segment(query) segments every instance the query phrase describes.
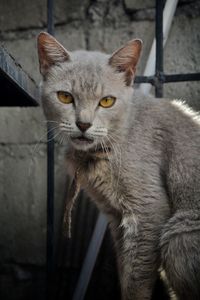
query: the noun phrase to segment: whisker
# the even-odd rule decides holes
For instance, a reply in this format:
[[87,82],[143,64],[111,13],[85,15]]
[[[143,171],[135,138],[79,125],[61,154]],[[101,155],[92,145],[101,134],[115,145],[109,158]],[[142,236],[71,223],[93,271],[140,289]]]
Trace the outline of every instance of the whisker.
[[[34,155],[38,150],[39,146],[41,143],[44,137],[47,137],[47,133],[49,133],[60,127],[58,126],[54,127],[53,127],[49,129],[45,132],[46,133],[42,135],[39,140],[36,144],[31,152],[30,163],[28,171],[28,176],[30,176],[31,164],[33,163],[33,159]],[[45,139],[45,143],[46,143],[54,139],[54,136],[53,138],[46,140]]]
[[102,143],[105,150],[106,156],[107,156],[110,167],[111,179],[111,185],[113,185],[114,175],[112,164],[110,158],[108,151],[108,148],[105,144],[103,139],[102,142]]
[[41,122],[48,123],[55,123],[59,124],[60,122],[52,120],[44,120]]
[[[108,141],[110,144],[113,150],[115,155],[114,156],[116,161],[116,165],[118,168],[118,174],[116,184],[116,196],[114,197],[117,197],[118,188],[119,184],[119,182],[121,171],[122,162],[121,157],[121,149],[119,145],[119,143],[117,143],[116,139],[115,139],[109,135],[105,136],[107,137]],[[113,142],[111,140],[112,138]],[[114,141],[114,145],[113,143]]]

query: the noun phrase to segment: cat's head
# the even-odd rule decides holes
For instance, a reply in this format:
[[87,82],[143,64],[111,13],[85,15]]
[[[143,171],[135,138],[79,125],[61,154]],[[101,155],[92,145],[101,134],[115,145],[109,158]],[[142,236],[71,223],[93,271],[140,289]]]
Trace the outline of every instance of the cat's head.
[[77,149],[85,151],[101,147],[105,147],[110,148],[127,127],[127,120],[131,105],[131,100],[133,93],[133,89],[132,84],[134,79],[136,67],[142,47],[142,43],[139,39],[130,41],[123,47],[117,50],[111,55],[98,52],[82,51],[69,52],[53,37],[46,33],[40,33],[38,37],[38,51],[39,55],[40,71],[43,77],[42,101],[45,114],[47,118],[54,126],[60,135],[66,138],[70,145]]

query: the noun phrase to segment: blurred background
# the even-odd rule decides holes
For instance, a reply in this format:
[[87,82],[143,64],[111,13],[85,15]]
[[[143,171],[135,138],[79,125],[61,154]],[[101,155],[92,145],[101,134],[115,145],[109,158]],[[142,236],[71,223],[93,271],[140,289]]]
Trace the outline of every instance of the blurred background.
[[[6,300],[33,299],[44,299],[45,291],[44,283],[45,279],[46,247],[46,193],[47,189],[46,136],[46,123],[40,106],[36,107],[0,107],[0,299]],[[143,40],[144,44],[143,52],[138,69],[137,75],[142,75],[155,33],[155,0],[149,0],[55,0],[55,37],[70,51],[77,49],[98,50],[110,53],[115,50],[129,40],[137,37]],[[41,79],[39,72],[36,44],[36,37],[40,31],[46,31],[47,21],[46,1],[42,0],[0,0],[0,42],[38,85]],[[164,73],[192,73],[199,72],[200,66],[200,0],[179,0],[175,15],[164,52]],[[58,256],[57,264],[64,269],[61,273],[58,286],[61,294],[60,299],[70,299],[84,257],[97,215],[97,209],[85,198],[78,201],[74,210],[73,221],[72,240],[67,243],[64,255]],[[93,277],[86,299],[109,299],[118,293],[115,265],[112,242],[107,231],[96,267],[99,271]],[[59,244],[61,218],[67,186],[67,181],[64,160],[64,148],[56,143],[55,153],[55,244]],[[200,103],[199,99],[200,87],[199,82],[184,82],[164,84],[164,97],[180,98],[185,100],[196,109],[200,109]],[[56,253],[61,250],[57,245]]]

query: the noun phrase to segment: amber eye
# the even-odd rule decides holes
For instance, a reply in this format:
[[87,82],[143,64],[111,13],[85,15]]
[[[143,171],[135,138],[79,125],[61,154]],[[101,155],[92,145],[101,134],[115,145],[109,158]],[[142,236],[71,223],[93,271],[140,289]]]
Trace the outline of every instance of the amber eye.
[[116,100],[116,98],[111,96],[107,96],[107,97],[102,98],[99,103],[100,106],[104,108],[109,108],[114,105],[114,104]]
[[73,96],[69,93],[63,91],[59,91],[57,92],[57,96],[59,100],[59,101],[65,104],[69,104],[74,102]]

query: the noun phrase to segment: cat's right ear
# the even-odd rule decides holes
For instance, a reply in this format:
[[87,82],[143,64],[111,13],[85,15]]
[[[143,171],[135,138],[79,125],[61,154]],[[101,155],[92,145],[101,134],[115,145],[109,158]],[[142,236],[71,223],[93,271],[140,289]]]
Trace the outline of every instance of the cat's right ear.
[[142,48],[142,41],[139,39],[135,39],[130,41],[124,46],[113,53],[109,60],[109,65],[113,67],[116,71],[124,73],[125,82],[127,86],[131,85],[135,76],[136,68],[136,66],[140,57],[141,52]]
[[65,49],[54,37],[49,34],[45,32],[41,32],[38,36],[37,43],[38,41],[38,52],[40,68],[40,71],[43,76],[45,76],[52,65],[56,65],[57,63],[61,63],[70,60],[70,58],[69,54]]

